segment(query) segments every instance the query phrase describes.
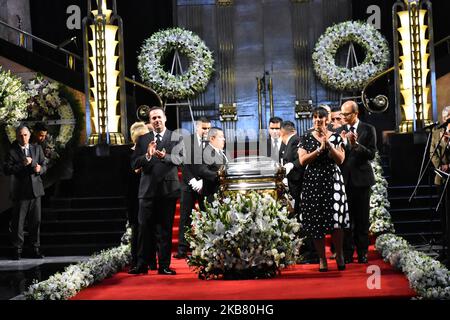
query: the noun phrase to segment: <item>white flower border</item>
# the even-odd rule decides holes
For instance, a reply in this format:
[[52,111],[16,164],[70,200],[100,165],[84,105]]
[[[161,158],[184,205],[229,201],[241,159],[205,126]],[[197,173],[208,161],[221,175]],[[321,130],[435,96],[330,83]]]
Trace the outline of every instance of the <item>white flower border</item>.
[[[182,99],[191,97],[205,90],[213,71],[213,66],[214,62],[211,51],[207,47],[200,37],[192,32],[181,28],[171,28],[153,34],[149,39],[145,40],[138,58],[138,67],[142,79],[151,86],[162,96],[166,98],[177,99]],[[164,70],[161,61],[172,50],[178,50],[179,53],[187,56],[189,60],[189,67],[182,75],[174,75]]]
[[[83,289],[88,287],[93,284],[101,281],[115,274],[129,264],[131,256],[131,252],[129,243],[125,243],[117,247],[103,251],[93,256],[87,261],[66,267],[64,272],[55,274],[51,276],[47,280],[40,282],[34,282],[23,295],[28,300],[68,300],[74,296]],[[123,237],[123,241],[130,238],[131,229],[127,227],[127,231]]]
[[10,71],[4,71],[0,65],[0,123],[5,123],[9,125],[17,125],[19,121],[27,116],[27,101],[29,97],[28,93],[24,89],[21,80],[16,76],[12,75]]
[[370,232],[375,235],[378,235],[375,246],[377,251],[382,255],[384,261],[388,262],[395,268],[404,272],[410,284],[410,286],[418,295],[417,299],[450,299],[450,273],[448,269],[438,261],[416,250],[404,239],[394,234],[394,227],[388,210],[390,206],[387,196],[387,181],[382,175],[382,169],[380,163],[380,158],[378,152],[372,164],[374,170],[376,183],[372,188],[372,192],[370,202]]
[[[377,29],[373,25],[357,21],[346,21],[327,28],[324,34],[318,39],[312,55],[314,69],[317,76],[323,84],[333,89],[340,91],[357,91],[362,89],[368,81],[386,68],[390,58],[388,43]],[[364,49],[366,56],[362,63],[350,69],[336,65],[335,58],[338,49],[348,42],[352,42],[359,45]]]
[[385,261],[390,263],[393,267],[404,272],[409,281],[411,288],[416,291],[419,299],[450,299],[450,271],[438,261],[430,257],[423,253],[413,249],[406,240],[394,234],[388,233],[379,236],[376,241],[376,248],[381,254]]
[[388,184],[386,180],[383,176],[383,171],[379,154],[377,152],[375,158],[371,163],[375,177],[375,185],[372,186],[370,198],[370,225],[369,232],[373,235],[378,235],[384,233],[394,233],[395,231],[389,211],[390,205],[388,198],[387,186]]

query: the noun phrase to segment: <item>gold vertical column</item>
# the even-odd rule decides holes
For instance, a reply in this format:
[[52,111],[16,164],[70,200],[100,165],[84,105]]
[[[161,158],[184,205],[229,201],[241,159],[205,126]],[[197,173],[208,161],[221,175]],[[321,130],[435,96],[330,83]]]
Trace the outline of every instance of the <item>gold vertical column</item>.
[[227,140],[234,139],[234,133],[236,129],[237,114],[237,110],[235,90],[234,52],[233,35],[233,0],[216,0],[216,7],[217,32],[218,44],[218,50],[217,54],[218,58],[219,84],[219,111],[220,119],[223,123]]

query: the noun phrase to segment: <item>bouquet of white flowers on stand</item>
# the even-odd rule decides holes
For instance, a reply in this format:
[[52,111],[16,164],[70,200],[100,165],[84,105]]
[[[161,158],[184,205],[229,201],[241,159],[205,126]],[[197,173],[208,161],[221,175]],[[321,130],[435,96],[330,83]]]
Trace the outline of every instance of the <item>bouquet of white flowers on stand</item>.
[[300,225],[295,218],[290,219],[286,208],[269,195],[263,195],[254,192],[247,194],[237,194],[220,200],[216,197],[212,204],[207,203],[205,212],[192,210],[192,228],[187,231],[187,238],[192,249],[192,254],[187,263],[196,269],[200,279],[206,279],[217,278],[222,275],[224,279],[249,279],[274,277],[282,269],[296,262],[301,244],[301,240],[298,236]]

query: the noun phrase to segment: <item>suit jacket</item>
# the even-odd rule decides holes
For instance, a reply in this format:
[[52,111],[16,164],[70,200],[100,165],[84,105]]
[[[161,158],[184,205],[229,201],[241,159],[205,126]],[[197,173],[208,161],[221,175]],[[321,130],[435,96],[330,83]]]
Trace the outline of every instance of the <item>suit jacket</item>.
[[203,152],[203,164],[198,167],[198,173],[201,179],[203,179],[203,188],[201,194],[205,195],[210,203],[213,199],[213,195],[219,190],[219,181],[217,173],[222,166],[226,164],[226,161],[222,155],[217,152],[209,143],[205,148]]
[[289,162],[294,164],[294,166],[287,176],[289,189],[292,196],[297,196],[296,192],[300,190],[303,179],[304,167],[300,165],[298,154],[298,146],[301,139],[298,135],[293,135],[289,140],[287,144],[282,148],[284,151],[282,156],[283,164],[289,163]]
[[[348,142],[345,147],[345,159],[341,167],[341,169],[344,179],[346,185],[351,184],[357,187],[369,187],[375,184],[375,180],[373,170],[370,161],[374,159],[376,151],[376,133],[375,129],[372,125],[359,121],[358,127],[356,132],[358,136],[356,145],[352,148]],[[343,130],[347,130],[346,126]]]
[[183,148],[182,137],[167,129],[164,134],[157,148],[159,150],[166,149],[166,155],[163,159],[159,159],[154,155],[148,162],[146,154],[149,143],[154,140],[154,136],[153,131],[139,137],[134,151],[131,157],[131,165],[133,169],[137,169],[142,168],[138,194],[138,199],[157,197],[178,197],[180,192],[180,185],[177,166],[182,164]]
[[184,145],[184,157],[182,169],[182,190],[189,192],[195,192],[189,184],[189,181],[194,178],[198,180],[201,178],[198,172],[199,167],[203,164],[203,147],[198,142],[197,134],[193,134],[183,139]]
[[[439,169],[441,165],[446,165],[450,164],[450,149],[447,143],[441,138],[447,129],[443,128],[441,129],[434,129],[432,133],[432,138],[430,148],[429,150],[432,163],[433,163],[434,167]],[[435,175],[435,184],[438,185],[442,184],[442,179],[439,175]],[[434,152],[435,148],[437,150]]]
[[[15,201],[40,197],[45,194],[41,177],[47,170],[46,160],[42,148],[39,144],[29,144],[29,148],[32,160],[31,165],[25,166],[23,163],[26,157],[17,141],[12,143],[12,144],[5,161],[4,170],[7,175],[12,175],[10,195],[11,199]],[[38,173],[34,172],[34,169],[38,163],[41,167],[41,171]]]
[[281,143],[280,146],[280,148],[276,154],[274,152],[272,144],[272,140],[270,136],[269,137],[266,141],[267,147],[267,157],[269,157],[278,162],[280,161],[280,152],[282,149],[283,142],[282,144],[281,139],[282,138],[279,138]]

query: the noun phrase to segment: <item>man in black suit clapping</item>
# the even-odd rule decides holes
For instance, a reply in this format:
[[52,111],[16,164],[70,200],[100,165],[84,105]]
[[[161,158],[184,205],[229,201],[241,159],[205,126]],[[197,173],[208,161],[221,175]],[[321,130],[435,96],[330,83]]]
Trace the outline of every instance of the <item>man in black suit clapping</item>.
[[369,243],[368,233],[369,229],[370,193],[371,186],[375,184],[374,174],[371,166],[370,161],[374,159],[376,151],[376,132],[374,127],[359,120],[358,115],[358,106],[355,101],[350,101],[345,102],[341,107],[342,115],[345,119],[346,123],[343,127],[341,135],[344,139],[345,149],[345,160],[341,167],[345,184],[348,201],[349,211],[353,234],[346,232],[344,242],[344,251],[346,263],[353,262],[353,243],[356,247],[359,263],[367,263],[367,254]]
[[196,132],[183,140],[185,148],[184,162],[182,168],[182,184],[181,188],[182,192],[181,196],[180,217],[179,233],[178,252],[173,257],[177,259],[182,259],[187,258],[188,244],[185,238],[185,229],[191,225],[191,213],[194,208],[196,202],[198,202],[200,209],[204,211],[204,204],[203,206],[204,197],[201,192],[203,182],[198,173],[198,169],[202,164],[203,155],[203,150],[205,146],[207,135],[211,127],[210,121],[206,117],[202,117],[196,121]]
[[156,247],[158,247],[158,262],[159,266],[158,273],[164,275],[173,275],[177,273],[170,268],[172,236],[172,229],[177,198],[180,194],[180,183],[178,177],[177,165],[181,164],[183,147],[179,136],[165,127],[166,119],[164,110],[159,107],[152,107],[149,112],[150,122],[154,130],[140,137],[137,142],[131,160],[132,169],[141,169],[141,176],[138,195],[139,201],[139,211],[138,215],[139,225],[138,250],[138,261],[137,266],[129,271],[130,274],[148,274],[148,266],[151,261],[151,257],[155,255]]
[[32,257],[37,258],[44,258],[40,251],[40,235],[41,209],[41,198],[44,194],[44,189],[41,177],[46,171],[46,160],[41,146],[37,144],[30,144],[30,130],[25,126],[19,126],[16,130],[16,140],[11,146],[5,162],[4,170],[7,175],[12,175],[10,195],[13,201],[13,214],[11,223],[12,243],[14,248],[13,259],[18,260],[21,258],[23,243],[24,245],[24,233],[23,231],[25,219],[28,218],[28,226],[31,243],[33,247]]

